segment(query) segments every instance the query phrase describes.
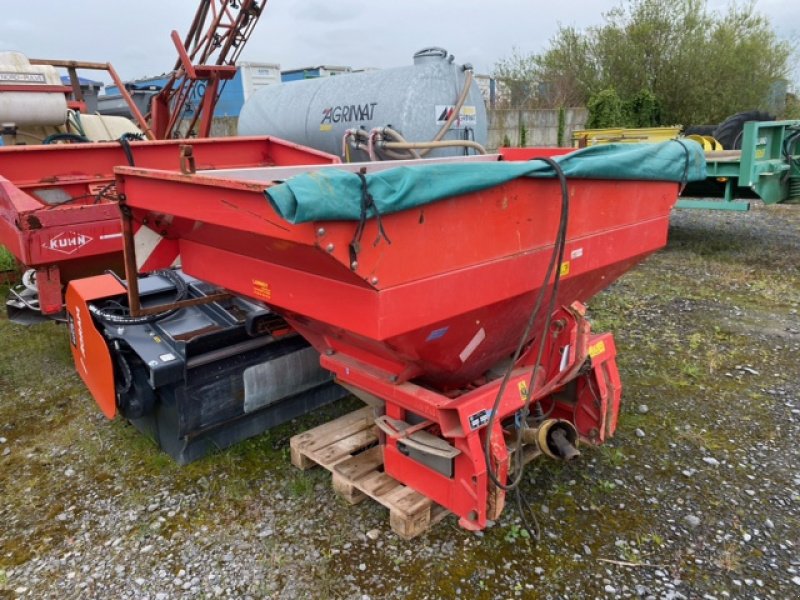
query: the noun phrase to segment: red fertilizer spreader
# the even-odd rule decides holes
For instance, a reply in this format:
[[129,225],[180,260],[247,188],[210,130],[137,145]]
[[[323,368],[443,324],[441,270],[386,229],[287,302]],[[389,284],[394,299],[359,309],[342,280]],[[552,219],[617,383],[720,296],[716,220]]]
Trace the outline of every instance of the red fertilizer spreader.
[[682,180],[704,177],[705,164],[699,146],[675,142],[659,145],[594,147],[556,158],[565,178],[556,178],[550,163],[518,160],[546,154],[541,149],[505,162],[498,156],[444,160],[432,165],[386,163],[297,169],[263,168],[189,174],[136,168],[117,168],[117,187],[132,221],[157,221],[166,238],[177,240],[184,272],[233,293],[266,303],[320,352],[322,366],[335,374],[336,381],[366,402],[380,407],[379,426],[386,473],[456,514],[464,528],[481,529],[503,509],[506,483],[515,478],[521,464],[538,455],[567,459],[576,456],[579,442],[599,444],[615,433],[621,391],[613,335],[591,333],[583,304],[666,243],[670,211],[677,199]]

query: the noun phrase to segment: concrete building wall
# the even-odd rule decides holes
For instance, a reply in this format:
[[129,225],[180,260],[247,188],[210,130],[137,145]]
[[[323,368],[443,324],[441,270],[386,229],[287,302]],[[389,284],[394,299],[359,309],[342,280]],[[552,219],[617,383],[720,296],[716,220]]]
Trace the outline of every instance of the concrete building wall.
[[[525,146],[558,146],[558,109],[532,110],[504,109],[488,110],[488,140],[487,149],[492,151],[503,145],[506,137],[511,146],[521,146],[522,130],[525,129]],[[566,108],[565,113],[565,127],[563,139],[563,145],[569,145],[573,130],[584,129],[588,116],[588,111],[584,108]]]
[[228,137],[237,135],[237,131],[238,117],[213,117],[210,135],[212,137]]

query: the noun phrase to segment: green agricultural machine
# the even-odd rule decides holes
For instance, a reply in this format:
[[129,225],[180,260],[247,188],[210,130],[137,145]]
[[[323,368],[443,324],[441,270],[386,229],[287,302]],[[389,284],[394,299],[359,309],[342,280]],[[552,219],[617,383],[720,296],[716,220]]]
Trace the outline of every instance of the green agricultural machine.
[[786,121],[751,121],[744,124],[740,145],[738,139],[736,144],[741,149],[706,152],[708,176],[706,180],[688,184],[677,204],[678,208],[695,208],[725,210],[749,210],[751,199],[761,199],[766,205],[790,201],[800,202],[800,120]]

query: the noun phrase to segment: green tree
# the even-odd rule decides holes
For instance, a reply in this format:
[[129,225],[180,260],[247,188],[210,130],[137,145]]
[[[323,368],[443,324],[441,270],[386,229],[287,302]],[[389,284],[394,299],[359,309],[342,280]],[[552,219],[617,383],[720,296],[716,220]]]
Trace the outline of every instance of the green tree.
[[587,123],[587,128],[601,128],[618,127],[627,125],[627,117],[625,113],[623,103],[618,94],[614,88],[609,88],[596,93],[589,99],[588,106],[589,117]]
[[493,76],[500,81],[502,91],[500,103],[505,103],[511,108],[531,108],[537,105],[537,95],[536,84],[537,80],[535,60],[534,56],[522,54],[518,49],[514,48],[510,56],[499,61],[495,66]]
[[788,93],[786,101],[786,113],[785,117],[788,119],[800,119],[800,99],[796,94]]
[[598,64],[593,53],[594,40],[592,31],[584,33],[572,27],[560,27],[557,35],[550,40],[550,48],[546,53],[534,56],[532,62],[532,72],[540,83],[540,95],[538,99],[541,105],[546,107],[579,106],[584,105],[589,96],[601,87]]
[[763,106],[773,81],[788,76],[794,49],[790,43],[777,37],[767,18],[757,12],[754,2],[732,3],[723,13],[710,11],[707,0],[625,0],[618,7],[605,14],[601,25],[580,31],[570,27],[561,27],[544,52],[527,56],[516,53],[517,62],[526,66],[525,73],[517,72],[516,86],[528,79],[528,88],[539,91],[534,100],[541,106],[586,105],[593,96],[613,87],[623,104],[620,125],[712,123],[720,121],[732,113]]
[[661,104],[658,98],[649,89],[642,89],[623,105],[628,127],[652,127],[661,123]]

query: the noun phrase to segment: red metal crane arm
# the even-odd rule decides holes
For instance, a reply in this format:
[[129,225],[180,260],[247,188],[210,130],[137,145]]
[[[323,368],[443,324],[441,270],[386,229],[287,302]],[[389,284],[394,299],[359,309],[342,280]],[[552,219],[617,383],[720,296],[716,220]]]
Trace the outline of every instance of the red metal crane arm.
[[[215,106],[226,81],[235,75],[235,64],[263,10],[267,0],[202,0],[186,36],[182,42],[175,31],[172,35],[179,56],[171,76],[158,95],[152,99],[150,118],[156,137],[160,139],[187,137],[193,133],[201,137],[208,136]],[[185,132],[179,132],[180,123],[195,92],[199,90],[198,82],[205,82],[196,106],[192,107],[192,114]],[[199,120],[199,130],[194,131]]]

